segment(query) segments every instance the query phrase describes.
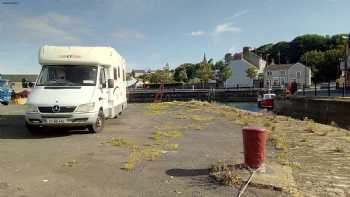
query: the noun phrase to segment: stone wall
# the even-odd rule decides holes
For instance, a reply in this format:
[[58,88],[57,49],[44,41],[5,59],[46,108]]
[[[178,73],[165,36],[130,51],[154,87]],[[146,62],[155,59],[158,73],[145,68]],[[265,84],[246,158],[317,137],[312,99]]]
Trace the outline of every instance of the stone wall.
[[[231,102],[255,102],[257,99],[258,90],[235,91],[236,90],[223,90],[219,91],[215,90],[197,90],[193,91],[185,90],[178,90],[174,91],[168,90],[163,93],[162,101],[180,101],[197,100],[208,101]],[[155,96],[158,91],[155,90],[151,91],[128,91],[128,102],[132,103],[136,103],[153,102]]]
[[302,119],[306,117],[314,120],[318,122],[329,124],[329,123],[334,122],[338,125],[345,128],[350,128],[350,100],[344,100],[332,98],[319,98],[297,97],[276,97],[274,101],[274,109],[273,109],[276,114],[292,116],[293,117]]

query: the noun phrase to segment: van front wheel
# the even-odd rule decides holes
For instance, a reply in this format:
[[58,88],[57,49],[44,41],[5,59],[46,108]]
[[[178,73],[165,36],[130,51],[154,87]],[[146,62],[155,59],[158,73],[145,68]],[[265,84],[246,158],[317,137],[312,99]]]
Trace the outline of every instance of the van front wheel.
[[25,123],[25,125],[28,131],[33,135],[37,135],[42,134],[42,133],[44,129],[42,127],[36,126],[31,125],[27,123]]
[[102,110],[100,110],[97,118],[95,123],[94,124],[89,126],[88,129],[91,133],[99,133],[103,130],[105,122],[105,118]]

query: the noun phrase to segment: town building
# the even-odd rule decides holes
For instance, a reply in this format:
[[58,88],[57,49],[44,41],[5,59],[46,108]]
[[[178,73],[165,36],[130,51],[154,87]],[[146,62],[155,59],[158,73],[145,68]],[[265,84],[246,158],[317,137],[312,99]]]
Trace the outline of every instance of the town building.
[[302,87],[304,84],[307,88],[311,86],[311,69],[304,65],[300,63],[297,63],[293,64],[273,64],[266,66],[264,73],[264,87],[266,88],[277,89],[281,89],[294,82],[298,83],[298,87]]
[[132,70],[131,75],[133,78],[137,78],[147,73],[145,70],[138,70],[134,69],[136,70]]
[[[252,49],[248,47],[244,47],[242,53],[237,53],[233,55],[232,59],[228,62],[228,66],[229,66],[232,72],[231,77],[225,82],[225,86],[228,88],[233,87],[259,87],[263,82],[263,81],[262,77],[267,63],[261,57],[254,53]],[[248,77],[246,71],[251,67],[255,67],[257,71],[257,74],[256,78],[252,79]]]

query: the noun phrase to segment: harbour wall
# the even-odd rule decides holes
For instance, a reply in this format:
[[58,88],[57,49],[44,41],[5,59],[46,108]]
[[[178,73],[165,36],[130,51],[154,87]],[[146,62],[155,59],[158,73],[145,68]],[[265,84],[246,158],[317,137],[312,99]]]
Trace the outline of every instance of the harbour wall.
[[273,111],[277,114],[290,116],[296,118],[303,119],[307,117],[321,123],[329,124],[333,122],[339,126],[345,128],[350,128],[350,99],[329,98],[331,97],[324,98],[306,97],[299,97],[295,96],[283,97],[279,96],[274,99]]

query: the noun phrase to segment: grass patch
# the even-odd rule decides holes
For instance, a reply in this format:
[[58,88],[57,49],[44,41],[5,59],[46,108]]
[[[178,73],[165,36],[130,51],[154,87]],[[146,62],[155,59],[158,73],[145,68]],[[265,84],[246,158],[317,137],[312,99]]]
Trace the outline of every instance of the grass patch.
[[195,124],[191,124],[187,126],[188,129],[201,130],[204,128],[202,125]]
[[154,132],[152,136],[150,138],[155,140],[159,140],[163,137],[176,138],[178,138],[182,136],[182,133],[180,131],[174,130],[172,131],[160,131]]
[[132,147],[136,146],[136,142],[132,140],[128,139],[118,138],[113,138],[110,140],[103,143],[108,144],[109,144],[113,146],[123,146]]
[[177,144],[166,144],[163,146],[164,150],[173,151],[178,150],[179,145]]
[[297,169],[301,169],[301,164],[298,162],[282,161],[284,162],[281,162],[282,165],[292,167],[290,168]]
[[325,131],[321,133],[316,133],[320,136],[327,136],[328,135],[328,131]]
[[309,133],[315,133],[315,129],[311,126],[308,126],[303,130]]
[[64,166],[68,167],[72,167],[77,164],[79,163],[75,160],[71,160],[73,161],[69,161],[65,163],[64,162]]
[[154,147],[149,147],[151,148],[146,148],[142,149],[140,148],[132,150],[128,157],[127,161],[122,165],[121,169],[126,171],[130,171],[134,170],[138,162],[142,160],[152,161],[157,159],[163,154],[167,152],[162,149]]
[[334,148],[334,152],[339,153],[344,153],[345,152],[344,147],[339,146],[336,146],[335,150]]
[[286,150],[287,148],[287,144],[285,139],[281,136],[277,134],[270,134],[268,140],[275,148],[277,150]]

